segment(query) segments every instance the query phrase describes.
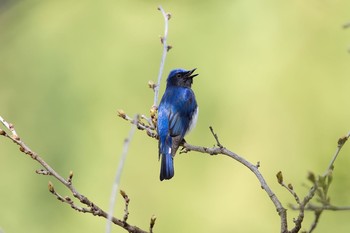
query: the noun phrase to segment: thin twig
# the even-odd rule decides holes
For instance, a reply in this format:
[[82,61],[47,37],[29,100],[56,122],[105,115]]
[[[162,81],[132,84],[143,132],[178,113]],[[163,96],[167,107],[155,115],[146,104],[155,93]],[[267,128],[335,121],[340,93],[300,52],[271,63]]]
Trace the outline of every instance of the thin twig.
[[324,173],[323,175],[324,177],[328,175],[328,173],[334,169],[334,163],[338,156],[343,146],[346,142],[350,136],[350,131],[347,135],[339,139],[338,142],[337,148],[333,157],[327,169]]
[[314,196],[317,190],[317,185],[315,184],[316,185],[312,186],[308,194],[304,197],[303,201],[299,204],[299,212],[298,216],[296,220],[294,220],[295,225],[290,232],[291,233],[296,233],[300,231],[302,225],[301,225],[303,221],[305,212],[305,205],[310,202],[310,201]]
[[[310,203],[304,208],[304,209],[308,211],[317,211],[321,210],[338,211],[348,211],[350,210],[350,206],[341,206],[327,205],[323,205],[321,206]],[[299,206],[289,205],[290,208],[294,210],[299,210]]]
[[[145,130],[147,135],[150,137],[155,138],[159,137],[158,136],[156,132],[154,127],[151,125],[146,125],[139,121],[137,123],[137,129],[141,130]],[[133,123],[133,122],[132,118],[127,115],[123,110],[118,110],[118,116],[127,121],[131,123]]]
[[315,211],[314,214],[315,218],[314,216],[314,220],[310,227],[310,228],[308,232],[308,233],[312,233],[313,231],[316,227],[319,221],[321,215],[323,211]]
[[223,147],[221,143],[220,143],[217,135],[214,131],[211,125],[209,128],[216,141],[218,147],[222,148]]
[[128,218],[129,214],[129,213],[128,209],[130,200],[128,196],[125,191],[121,190],[120,189],[120,194],[121,194],[123,198],[125,203],[125,207],[124,212],[123,221],[126,222]]
[[[120,182],[120,180],[125,162],[130,143],[135,132],[137,124],[139,119],[139,115],[135,115],[132,126],[130,130],[129,135],[124,141],[124,144],[123,149],[118,167],[116,172],[115,179],[113,184],[112,189],[110,200],[109,210],[108,215],[106,227],[106,233],[110,233],[111,231],[111,225],[114,211],[114,207],[116,202],[116,199],[117,195],[116,195]],[[126,219],[125,221],[122,222],[126,222]]]
[[292,184],[290,184],[286,185],[283,180],[283,176],[281,171],[279,171],[276,176],[279,184],[283,187],[290,193],[291,193],[295,200],[298,205],[300,205],[300,199],[296,192],[295,192],[293,187]]
[[153,233],[153,228],[155,224],[156,220],[156,216],[154,214],[151,218],[150,223],[150,233]]
[[164,34],[161,38],[161,42],[163,45],[163,51],[159,69],[158,80],[156,85],[154,88],[154,93],[155,91],[154,97],[153,107],[157,107],[158,103],[159,89],[161,81],[164,68],[165,61],[167,53],[168,52],[170,47],[167,45],[168,29],[168,22],[170,18],[170,14],[166,13],[162,7],[163,6],[159,6],[158,9],[159,10],[160,10],[164,18]]

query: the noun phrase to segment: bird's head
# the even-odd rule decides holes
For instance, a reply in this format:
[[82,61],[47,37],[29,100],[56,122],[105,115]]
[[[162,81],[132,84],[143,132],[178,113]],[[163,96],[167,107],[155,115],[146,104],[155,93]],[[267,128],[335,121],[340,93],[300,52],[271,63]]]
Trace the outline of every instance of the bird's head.
[[175,69],[171,71],[167,79],[167,86],[177,86],[188,87],[190,88],[193,82],[193,78],[199,74],[193,74],[196,69],[197,68],[190,70],[179,69]]

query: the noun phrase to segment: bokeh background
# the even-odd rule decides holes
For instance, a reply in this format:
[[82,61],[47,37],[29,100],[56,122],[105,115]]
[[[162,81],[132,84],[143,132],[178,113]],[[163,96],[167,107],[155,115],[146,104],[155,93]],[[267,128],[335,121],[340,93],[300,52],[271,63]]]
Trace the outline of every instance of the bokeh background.
[[[337,139],[349,131],[350,55],[347,51],[350,45],[350,31],[341,27],[350,20],[350,1],[340,0],[280,1],[276,0],[194,1],[94,1],[42,0],[20,1],[1,0],[0,5],[0,115],[14,124],[22,139],[66,178],[71,170],[75,172],[74,183],[78,190],[102,207],[108,209],[111,187],[122,149],[123,142],[131,126],[116,115],[117,109],[124,109],[131,117],[136,113],[147,114],[153,102],[153,93],[147,86],[148,80],[156,80],[162,51],[159,38],[163,31],[163,19],[156,7],[160,4],[173,15],[169,27],[169,42],[173,47],[167,57],[164,76],[173,68],[198,68],[198,75],[193,86],[201,109],[196,129],[187,137],[187,141],[194,145],[212,146],[215,142],[208,128],[212,125],[225,146],[240,154],[253,163],[260,161],[261,171],[284,205],[294,202],[290,194],[276,183],[275,173],[282,170],[286,181],[292,183],[301,196],[307,192],[307,172],[323,173],[335,151]],[[138,130],[131,144],[120,187],[131,197],[129,223],[148,230],[150,216],[157,215],[155,232],[279,232],[279,218],[273,205],[252,173],[240,164],[226,157],[205,155],[194,152],[177,156],[175,162],[175,176],[171,181],[160,182],[157,142]],[[59,202],[46,190],[49,179],[63,196],[71,194],[50,177],[40,176],[33,172],[41,167],[19,151],[16,145],[0,137],[0,232],[105,232],[105,219],[72,211],[70,207]],[[349,183],[350,144],[345,146],[336,164],[330,195],[334,205],[350,205]],[[350,232],[350,212],[324,212],[316,232]],[[123,200],[119,196],[114,215],[121,217],[123,213]],[[308,212],[304,226],[307,230],[314,216]],[[296,212],[288,210],[290,225]],[[125,232],[121,228],[113,227],[113,232]],[[165,77],[162,83],[161,94],[164,89]]]

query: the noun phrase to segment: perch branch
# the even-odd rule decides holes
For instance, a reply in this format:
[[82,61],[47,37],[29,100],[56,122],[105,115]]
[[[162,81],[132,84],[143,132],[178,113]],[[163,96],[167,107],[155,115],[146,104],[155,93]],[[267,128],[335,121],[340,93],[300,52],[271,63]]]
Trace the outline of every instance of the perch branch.
[[[185,149],[181,153],[186,153],[190,151],[194,151],[206,154],[212,155],[216,155],[220,154],[228,156],[233,159],[239,162],[252,171],[259,181],[262,189],[264,190],[274,204],[277,211],[280,217],[281,221],[281,233],[288,233],[287,218],[287,214],[286,210],[281,203],[275,194],[268,185],[262,174],[261,174],[259,170],[260,164],[259,162],[259,166],[253,164],[248,161],[241,156],[225,148],[220,142],[217,135],[214,131],[212,127],[209,128],[216,142],[217,146],[211,147],[207,147],[191,145],[184,141],[182,145]],[[149,131],[147,134],[151,137],[157,139],[157,134],[154,129],[152,129],[149,127],[141,128],[139,121],[137,124],[138,128],[142,130],[145,129]],[[118,116],[126,120],[131,119],[122,111],[123,114],[118,114]]]
[[[214,131],[212,127],[210,127],[210,130],[216,140],[217,146],[211,147],[207,147],[191,145],[184,141],[182,145],[185,149],[181,153],[186,153],[190,151],[194,151],[206,154],[212,155],[216,155],[220,154],[225,155],[237,161],[242,164],[250,170],[252,171],[259,181],[262,189],[264,190],[273,203],[280,217],[281,221],[281,233],[288,233],[287,218],[287,214],[286,210],[281,203],[275,194],[268,185],[262,174],[261,174],[259,170],[260,164],[259,162],[259,166],[253,164],[237,154],[227,149],[220,143],[217,135]],[[152,129],[146,127],[146,130],[152,131],[146,134],[153,138],[157,138],[156,132]],[[123,114],[118,114],[118,116],[124,119],[129,121],[129,117],[123,112]],[[141,125],[138,121],[137,126]]]

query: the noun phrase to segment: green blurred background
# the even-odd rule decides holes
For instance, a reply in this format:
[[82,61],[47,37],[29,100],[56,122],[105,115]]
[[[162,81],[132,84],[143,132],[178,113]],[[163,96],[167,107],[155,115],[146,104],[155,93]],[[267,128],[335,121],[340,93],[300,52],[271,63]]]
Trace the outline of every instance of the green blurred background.
[[[163,18],[156,8],[160,4],[173,15],[169,27],[169,44],[173,45],[165,64],[165,75],[173,68],[197,68],[200,75],[193,85],[200,108],[200,112],[197,128],[186,138],[189,143],[211,147],[215,142],[208,128],[212,124],[224,145],[254,163],[260,160],[262,173],[285,206],[294,200],[276,181],[275,174],[282,169],[286,182],[292,183],[299,194],[304,196],[307,171],[323,173],[335,150],[337,139],[347,133],[350,128],[349,122],[350,54],[346,51],[350,45],[350,30],[343,30],[341,26],[350,20],[350,1],[340,0],[281,1],[277,0],[195,1],[92,1],[51,1],[47,0],[7,1],[2,0],[0,6],[0,115],[14,124],[22,139],[60,173],[66,177],[71,169],[75,172],[74,183],[77,189],[103,208],[108,209],[109,197],[123,142],[131,126],[116,116],[116,110],[122,107],[131,117],[136,113],[147,114],[153,102],[153,93],[147,86],[148,80],[156,80],[162,51],[158,36],[163,33]],[[171,181],[160,182],[157,142],[138,130],[131,144],[121,183],[122,188],[131,197],[129,222],[146,230],[153,213],[157,216],[155,232],[279,232],[279,218],[273,205],[251,172],[233,160],[222,156],[209,156],[193,152],[177,156],[175,162],[176,175]],[[6,233],[17,232],[105,232],[105,220],[86,214],[77,213],[55,199],[47,190],[47,184],[50,179],[62,195],[71,195],[52,178],[37,175],[33,172],[41,167],[19,151],[15,145],[4,138],[0,138],[0,228]],[[349,180],[350,145],[346,144],[336,165],[330,194],[335,205],[350,205]],[[324,212],[316,232],[350,232],[350,212]],[[115,215],[121,217],[123,213],[123,201],[118,197]],[[308,228],[314,215],[307,213],[304,228]],[[288,209],[290,224],[297,213]],[[113,227],[113,232],[125,232],[121,228]]]

